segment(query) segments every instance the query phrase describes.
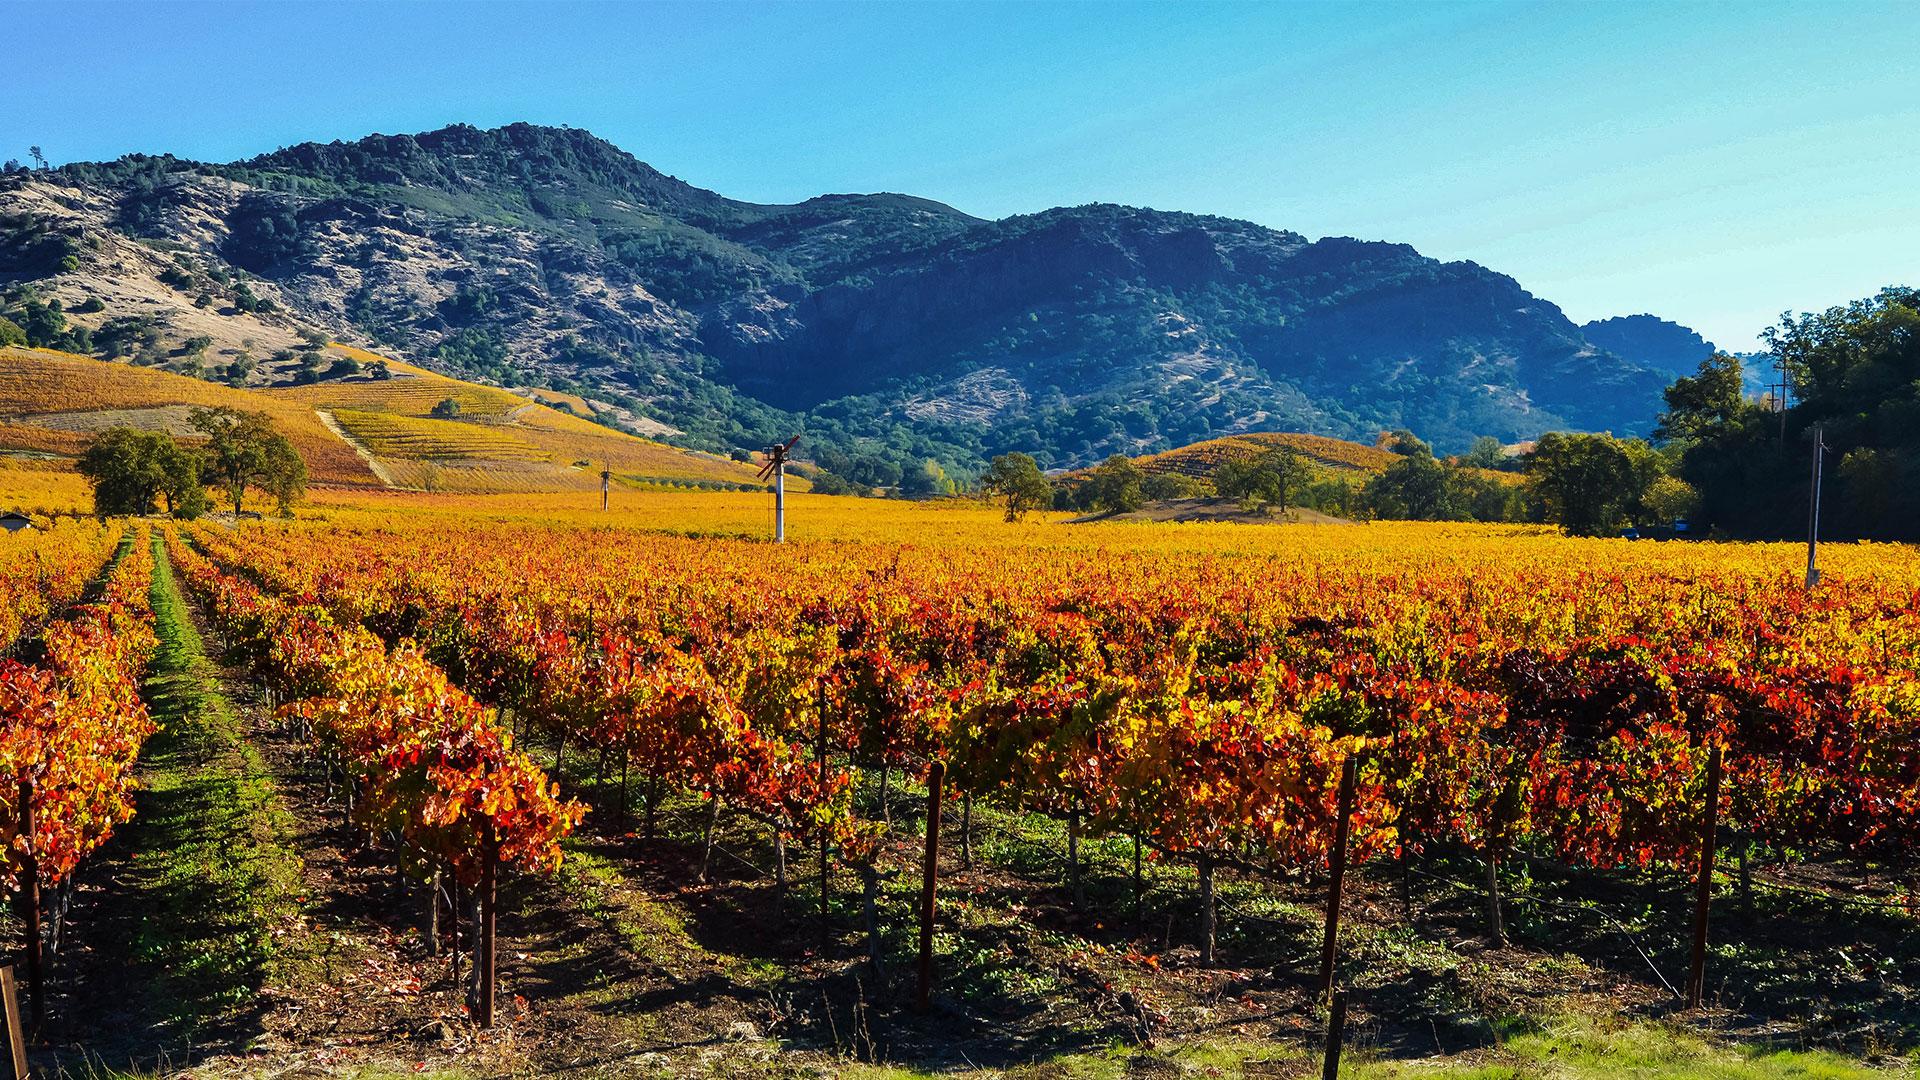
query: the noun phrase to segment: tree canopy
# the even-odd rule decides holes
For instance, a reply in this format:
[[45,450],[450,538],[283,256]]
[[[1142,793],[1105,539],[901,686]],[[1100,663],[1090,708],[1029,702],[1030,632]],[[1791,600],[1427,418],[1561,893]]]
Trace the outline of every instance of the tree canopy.
[[1012,452],[994,457],[982,479],[982,486],[988,492],[1005,500],[1006,521],[1017,521],[1028,511],[1048,507],[1052,500],[1052,486],[1040,470],[1034,458],[1022,453]]
[[141,515],[153,513],[159,500],[164,499],[169,513],[182,518],[194,518],[206,509],[205,489],[201,482],[198,457],[166,433],[115,427],[95,435],[78,461],[77,468],[94,486],[95,512],[102,515]]
[[1814,424],[1821,426],[1827,461],[1822,528],[1823,536],[1899,540],[1920,539],[1920,290],[1898,286],[1843,306],[1783,319],[1762,335],[1768,351],[1784,369],[1793,402],[1784,414],[1743,394],[1740,359],[1719,354],[1669,388],[1658,432],[1680,455],[1679,475],[1698,492],[1700,516],[1721,532],[1748,537],[1800,537],[1807,521]]
[[292,505],[304,491],[307,474],[303,460],[288,440],[273,429],[266,415],[223,408],[195,408],[189,415],[189,426],[207,437],[206,470],[211,479],[225,488],[236,515],[243,511],[246,492],[251,485],[274,495],[283,514],[290,513]]
[[1137,510],[1145,504],[1144,475],[1137,465],[1124,455],[1114,454],[1093,470],[1082,486],[1081,494],[1084,505],[1111,513],[1123,513]]
[[1546,518],[1576,535],[1605,535],[1633,523],[1651,520],[1643,499],[1650,486],[1664,474],[1661,459],[1651,446],[1641,440],[1621,440],[1607,434],[1550,433],[1539,438],[1528,464],[1529,485],[1541,504]]
[[1276,446],[1258,455],[1245,455],[1223,462],[1215,472],[1214,485],[1219,496],[1236,499],[1246,506],[1266,506],[1285,511],[1312,477],[1311,469],[1303,456],[1290,447]]

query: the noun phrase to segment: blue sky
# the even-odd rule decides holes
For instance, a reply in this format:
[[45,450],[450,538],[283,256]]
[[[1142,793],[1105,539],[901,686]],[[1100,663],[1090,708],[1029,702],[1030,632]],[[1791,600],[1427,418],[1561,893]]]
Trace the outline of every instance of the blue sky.
[[737,198],[787,202],[823,192],[895,190],[925,195],[989,217],[1099,200],[1227,215],[1302,232],[1404,241],[1435,257],[1474,260],[1511,275],[1579,320],[1647,310],[1693,325],[1725,347],[1744,348],[1781,312],[1838,304],[1891,283],[1920,283],[1920,22],[1909,8],[1863,4],[1045,4],[1031,3],[767,4],[13,4],[4,13],[19,42],[58,44],[14,49],[0,102],[0,157],[22,157],[36,143],[56,162],[147,151],[226,161],[296,142],[519,120],[587,127],[663,170]]

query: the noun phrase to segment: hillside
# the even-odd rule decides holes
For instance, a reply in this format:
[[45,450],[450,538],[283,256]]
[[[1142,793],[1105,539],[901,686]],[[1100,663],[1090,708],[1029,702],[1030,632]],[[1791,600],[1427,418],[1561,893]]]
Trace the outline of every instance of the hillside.
[[1370,474],[1381,472],[1396,459],[1394,454],[1374,446],[1310,434],[1289,433],[1256,433],[1214,439],[1135,459],[1135,464],[1148,473],[1172,473],[1199,480],[1209,480],[1223,462],[1236,458],[1256,455],[1275,446],[1286,446],[1308,458],[1317,469],[1335,473]]
[[1689,328],[1650,314],[1637,314],[1588,322],[1580,327],[1584,336],[1595,345],[1633,362],[1675,378],[1694,375],[1701,363],[1716,351],[1716,346]]
[[[196,406],[263,412],[295,444],[316,484],[442,491],[561,491],[598,489],[601,468],[611,469],[622,485],[725,486],[757,484],[753,466],[630,436],[500,389],[468,383],[356,350],[332,346],[336,358],[384,363],[391,377],[376,379],[372,362],[358,372],[295,387],[258,389],[231,387],[164,371],[41,350],[0,348],[0,456],[57,459],[77,457],[93,432],[120,425],[191,435],[187,414]],[[461,405],[457,417],[441,419],[430,414],[448,399]]]
[[990,221],[905,194],[827,195],[786,206],[739,202],[669,176],[584,131],[519,124],[296,146],[228,165],[143,156],[0,176],[0,306],[42,345],[224,373],[251,386],[285,386],[298,376],[294,347],[305,336],[364,342],[436,370],[580,399],[596,418],[711,452],[757,447],[800,430],[818,463],[857,482],[888,487],[929,457],[966,472],[1003,450],[1025,450],[1058,468],[1250,431],[1301,430],[1350,439],[1405,426],[1449,451],[1484,433],[1512,442],[1560,427],[1646,431],[1672,373],[1658,360],[1611,352],[1513,279],[1470,262],[1438,262],[1405,245],[1302,235],[1226,218],[1096,204]]
[[[1143,473],[1176,475],[1211,485],[1218,468],[1227,461],[1255,457],[1274,447],[1286,447],[1306,458],[1313,480],[1334,482],[1353,489],[1388,469],[1400,456],[1377,446],[1300,432],[1259,432],[1207,440],[1170,450],[1131,458]],[[1232,503],[1218,500],[1186,498],[1156,503],[1134,516],[1141,520],[1243,520]],[[1501,486],[1519,485],[1524,479],[1520,473],[1462,466],[1466,473]],[[1063,478],[1070,486],[1090,474],[1090,468],[1067,473]],[[1311,515],[1296,520],[1319,520]]]

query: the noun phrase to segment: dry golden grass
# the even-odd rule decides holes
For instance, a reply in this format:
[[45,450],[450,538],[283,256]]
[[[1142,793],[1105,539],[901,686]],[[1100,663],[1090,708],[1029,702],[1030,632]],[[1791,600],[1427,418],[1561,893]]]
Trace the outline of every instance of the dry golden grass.
[[369,486],[378,482],[361,457],[328,430],[308,407],[264,393],[232,388],[165,372],[46,351],[0,348],[0,445],[75,455],[84,444],[86,435],[35,423],[33,418],[50,413],[74,414],[180,405],[229,408],[265,413],[302,455],[315,482]]

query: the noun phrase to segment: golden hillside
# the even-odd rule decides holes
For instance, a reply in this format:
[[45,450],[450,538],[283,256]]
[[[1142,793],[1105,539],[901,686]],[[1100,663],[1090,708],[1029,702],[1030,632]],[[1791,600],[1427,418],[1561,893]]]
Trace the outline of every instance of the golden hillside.
[[[1357,483],[1383,471],[1398,458],[1393,452],[1374,446],[1314,434],[1291,432],[1259,432],[1222,437],[1132,459],[1146,473],[1170,473],[1208,482],[1222,463],[1235,458],[1255,456],[1277,446],[1289,447],[1309,460],[1317,476]],[[1471,468],[1466,471],[1501,484],[1516,485],[1524,479],[1518,473]]]
[[366,461],[326,427],[313,410],[297,402],[162,371],[42,350],[0,348],[0,451],[43,452],[65,457],[78,456],[93,432],[120,425],[186,434],[187,413],[193,407],[224,407],[266,413],[301,454],[315,483],[367,486],[380,484]]
[[[153,369],[42,350],[0,348],[0,456],[60,458],[77,457],[93,432],[122,425],[188,434],[187,414],[194,406],[221,406],[266,413],[304,456],[315,484],[457,492],[530,492],[598,489],[600,469],[608,467],[623,486],[758,485],[753,466],[632,436],[494,387],[464,382],[351,347],[335,345],[331,350],[369,365],[360,375],[290,388],[239,389]],[[449,398],[460,406],[453,418],[431,417],[434,407]],[[385,363],[391,378],[373,378],[373,361]]]
[[1174,473],[1198,479],[1208,479],[1221,464],[1234,458],[1257,455],[1276,446],[1287,446],[1328,470],[1374,473],[1382,471],[1396,459],[1393,454],[1375,447],[1324,436],[1302,433],[1281,433],[1264,432],[1242,434],[1213,439],[1134,459],[1142,470],[1151,473]]

